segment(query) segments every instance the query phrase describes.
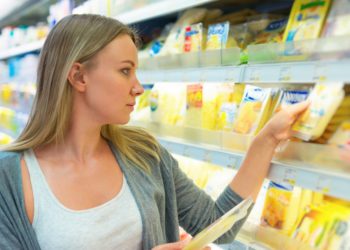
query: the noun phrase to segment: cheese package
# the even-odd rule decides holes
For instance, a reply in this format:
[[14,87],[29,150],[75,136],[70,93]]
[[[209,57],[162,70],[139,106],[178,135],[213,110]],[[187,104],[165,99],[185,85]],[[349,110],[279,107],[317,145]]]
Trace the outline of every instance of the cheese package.
[[327,15],[331,0],[296,0],[293,5],[292,9],[287,26],[283,39],[285,41],[295,41],[318,38],[322,30],[323,25]]
[[203,96],[203,84],[199,83],[197,84],[191,84],[187,85],[186,102],[186,111],[185,122],[186,126],[195,127],[201,127],[202,123],[202,118]]
[[298,241],[308,244],[311,248],[333,250],[344,249],[348,248],[341,248],[341,244],[344,242],[343,239],[346,235],[347,231],[347,225],[350,218],[350,212],[349,207],[334,203],[327,202],[318,206],[312,205],[310,208],[304,215],[302,219],[299,223],[292,237]]
[[335,36],[341,36],[350,34],[350,0],[333,0],[330,12],[326,20],[325,26],[322,33],[322,36],[326,37]]
[[215,84],[211,83],[207,83],[203,84],[203,99],[201,117],[202,128],[206,129],[213,130],[216,128],[218,113],[218,106],[219,98],[222,97],[219,93],[220,91],[220,85],[219,83]]
[[225,22],[221,23],[213,24],[208,27],[208,31],[206,45],[206,50],[220,49],[224,49],[230,47],[232,47],[228,45],[228,40],[230,27],[230,23],[228,22]]
[[204,46],[205,36],[205,31],[202,23],[198,23],[196,24],[190,25],[186,27],[185,26],[184,46],[183,51],[186,52],[191,52],[202,51]]
[[245,88],[245,92],[239,109],[237,117],[234,124],[234,132],[245,134],[256,134],[263,126],[268,118],[269,112],[270,101],[270,97],[271,89],[267,88],[262,88],[254,86],[248,85]]
[[265,29],[261,31],[256,34],[254,39],[253,44],[274,43],[281,43],[283,39],[283,35],[286,27],[287,21],[286,17],[281,19],[271,21]]
[[261,225],[275,228],[286,234],[292,229],[296,222],[298,215],[298,211],[301,198],[301,189],[298,187],[293,187],[289,185],[282,185],[272,182],[270,182],[266,195],[264,207],[261,219]]
[[207,13],[207,10],[203,8],[196,8],[185,11],[177,21],[171,29],[168,36],[165,41],[163,47],[158,55],[178,54],[183,52],[185,32],[185,27],[202,21],[205,17]]
[[236,84],[226,84],[222,86],[223,93],[222,91],[221,96],[223,97],[219,99],[218,108],[219,108],[216,128],[219,130],[232,131],[234,124],[244,92],[245,86],[244,84],[234,83]]
[[179,124],[183,124],[184,115],[184,111],[186,103],[186,88],[184,84],[175,83],[171,84],[172,83],[166,84],[155,84],[150,94],[149,100],[150,104],[151,116],[151,120],[162,123],[172,125]]
[[315,85],[314,89],[310,93],[309,99],[311,103],[309,107],[297,120],[293,126],[294,135],[299,138],[306,141],[318,139],[322,135],[331,119],[344,98],[343,83],[322,84],[320,83]]
[[281,110],[283,107],[291,105],[304,101],[308,98],[309,94],[310,91],[308,89],[292,90],[286,89],[282,89],[278,99],[277,103],[275,107],[274,112],[275,113]]

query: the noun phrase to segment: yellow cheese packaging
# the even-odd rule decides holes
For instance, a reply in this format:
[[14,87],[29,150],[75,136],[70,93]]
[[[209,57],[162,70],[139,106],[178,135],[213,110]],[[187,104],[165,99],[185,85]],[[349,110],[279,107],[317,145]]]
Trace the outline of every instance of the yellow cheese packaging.
[[153,121],[171,125],[179,125],[183,123],[184,117],[184,113],[186,102],[186,87],[184,84],[176,83],[163,84],[155,84],[150,94],[149,98],[151,114],[151,120]]
[[296,0],[293,5],[289,20],[287,26],[283,39],[285,41],[295,41],[318,38],[322,30],[323,25],[327,15],[331,0]]
[[205,43],[205,33],[206,33],[202,23],[198,23],[196,24],[190,25],[185,27],[184,47],[183,50],[185,52],[193,52],[202,51],[204,47]]
[[316,84],[310,94],[309,99],[311,103],[309,107],[297,120],[293,126],[294,136],[306,141],[318,139],[322,135],[330,121],[333,116],[344,98],[343,83],[334,83],[324,84],[318,83],[320,84]]
[[281,185],[274,182],[270,182],[267,192],[263,211],[261,221],[262,226],[268,226],[280,230],[283,234],[288,234],[295,224],[297,220],[299,207],[301,198],[301,191],[302,191],[299,187],[295,187],[288,185]]
[[202,124],[202,118],[203,96],[203,84],[199,83],[195,84],[188,84],[186,88],[186,108],[185,125],[191,127],[195,127],[200,128]]
[[267,88],[262,88],[250,85],[246,85],[244,95],[241,102],[237,117],[234,124],[234,132],[245,134],[256,134],[263,126],[268,119],[270,102],[270,97],[271,89]]

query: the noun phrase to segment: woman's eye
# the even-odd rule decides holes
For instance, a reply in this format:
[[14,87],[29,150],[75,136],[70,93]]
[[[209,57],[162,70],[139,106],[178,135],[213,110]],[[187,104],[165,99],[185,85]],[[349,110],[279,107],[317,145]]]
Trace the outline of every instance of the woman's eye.
[[124,75],[128,76],[130,73],[130,69],[126,68],[127,69],[122,69],[121,71]]

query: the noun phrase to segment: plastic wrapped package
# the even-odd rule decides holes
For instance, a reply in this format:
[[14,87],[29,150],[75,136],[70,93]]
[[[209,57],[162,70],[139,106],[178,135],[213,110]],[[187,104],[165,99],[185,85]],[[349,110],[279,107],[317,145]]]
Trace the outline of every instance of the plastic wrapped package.
[[196,24],[190,25],[186,27],[185,28],[185,34],[183,51],[186,52],[193,52],[202,51],[204,47],[205,43],[205,40],[206,32],[204,28],[202,23],[198,23]]
[[261,224],[264,226],[268,226],[277,229],[281,230],[282,233],[288,234],[295,224],[297,220],[298,215],[298,211],[301,198],[301,189],[297,187],[293,187],[289,185],[282,185],[272,182],[271,181],[267,191],[263,212],[261,219]]
[[277,101],[275,108],[273,112],[274,113],[278,112],[279,111],[284,107],[298,103],[304,101],[308,98],[310,91],[307,89],[282,89]]
[[203,96],[203,84],[199,83],[195,84],[188,84],[187,87],[187,97],[186,108],[185,125],[191,127],[195,127],[200,128],[202,124],[202,118]]
[[257,133],[263,126],[268,118],[270,105],[270,98],[271,88],[262,88],[254,86],[248,85],[245,88],[245,92],[239,109],[237,117],[234,124],[234,132],[253,135]]
[[314,39],[319,37],[321,32],[327,15],[331,0],[296,0],[293,5],[287,26],[283,39],[285,41],[296,41],[310,39]]
[[343,83],[321,84],[320,83],[315,85],[314,89],[310,93],[309,99],[311,103],[309,107],[298,119],[293,126],[294,135],[299,138],[306,141],[318,139],[322,135],[330,121],[333,116],[344,98]]
[[185,27],[193,24],[201,22],[205,17],[207,13],[207,10],[203,8],[196,8],[185,11],[177,21],[171,29],[162,49],[159,55],[163,55],[174,54],[182,53],[184,45],[185,29]]
[[217,120],[216,129],[221,130],[228,131],[232,131],[233,127],[244,92],[245,85],[236,83],[234,84],[224,84],[220,86],[221,91],[220,91],[217,105],[218,109],[218,115]]
[[183,123],[184,116],[184,112],[186,101],[186,85],[179,83],[173,83],[167,84],[157,83],[153,87],[149,97],[150,106],[151,114],[151,120],[161,123],[170,125],[181,124]]
[[207,38],[205,50],[221,49],[224,49],[230,47],[231,47],[228,43],[230,26],[229,22],[222,22],[224,23],[219,23],[210,25],[208,28]]
[[[283,17],[278,18],[276,17],[272,18],[271,16],[271,19],[262,19],[265,21],[257,27],[255,35],[252,44],[274,43],[281,43],[283,40],[283,34],[284,34],[288,19]],[[257,21],[253,21],[249,23],[250,29],[253,29],[254,26],[251,25]]]

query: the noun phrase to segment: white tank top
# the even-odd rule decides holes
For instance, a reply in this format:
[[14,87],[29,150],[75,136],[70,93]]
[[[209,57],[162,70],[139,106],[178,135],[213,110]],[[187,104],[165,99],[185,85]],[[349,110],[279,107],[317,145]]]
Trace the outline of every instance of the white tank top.
[[55,196],[51,190],[40,167],[33,151],[31,149],[24,152],[24,157],[30,176],[34,199],[34,208],[33,227],[42,250],[94,250],[99,249],[107,250],[111,249],[136,250],[142,248],[142,223],[139,210],[125,178],[123,177],[123,183],[120,192],[111,200],[103,204],[93,208],[79,211],[66,208]]

